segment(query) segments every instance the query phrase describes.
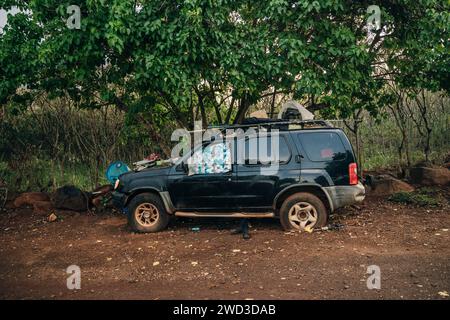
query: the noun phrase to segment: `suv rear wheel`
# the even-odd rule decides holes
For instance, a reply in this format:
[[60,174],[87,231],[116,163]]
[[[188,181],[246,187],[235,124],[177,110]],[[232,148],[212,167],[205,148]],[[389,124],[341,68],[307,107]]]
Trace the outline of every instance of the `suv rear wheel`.
[[138,195],[132,199],[128,207],[129,210],[128,215],[128,220],[129,224],[134,231],[142,233],[157,232],[166,228],[169,222],[169,217],[163,205],[161,200],[157,195],[148,193]]
[[319,228],[326,225],[328,217],[327,211],[322,201],[316,196],[310,193],[299,192],[301,193],[296,193],[288,197],[283,203],[280,209],[280,221],[284,230],[294,230],[292,229],[302,230],[306,228]]

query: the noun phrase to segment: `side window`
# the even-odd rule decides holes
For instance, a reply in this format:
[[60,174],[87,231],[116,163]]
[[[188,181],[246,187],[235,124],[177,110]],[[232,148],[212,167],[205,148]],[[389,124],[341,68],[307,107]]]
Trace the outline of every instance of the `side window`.
[[346,159],[346,151],[342,142],[340,138],[337,133],[331,132],[312,132],[308,133],[299,133],[298,137],[309,159],[313,161],[319,161],[342,160]]
[[232,158],[231,149],[229,145],[225,143],[213,143],[193,153],[193,154],[188,160],[189,175],[200,174],[212,174],[223,173],[228,172],[232,170]]
[[263,164],[274,163],[278,159],[277,163],[284,163],[288,162],[291,156],[290,150],[286,140],[284,136],[278,136],[278,149],[275,142],[275,144],[272,151],[272,141],[271,136],[266,137],[268,138],[262,137],[263,138],[252,137],[245,140],[245,149],[244,164]]

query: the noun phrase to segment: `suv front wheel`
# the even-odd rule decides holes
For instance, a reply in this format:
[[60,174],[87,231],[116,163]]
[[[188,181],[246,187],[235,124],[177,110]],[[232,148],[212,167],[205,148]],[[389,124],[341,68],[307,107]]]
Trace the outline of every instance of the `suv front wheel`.
[[131,200],[129,205],[128,220],[130,227],[136,232],[145,233],[161,231],[166,228],[169,222],[169,217],[159,196],[149,193],[144,193],[136,196]]
[[328,216],[327,211],[322,201],[316,196],[310,193],[299,192],[301,193],[296,193],[288,197],[283,203],[280,209],[280,220],[282,227],[286,230],[291,230],[293,229],[302,230],[306,228],[319,228],[326,225]]

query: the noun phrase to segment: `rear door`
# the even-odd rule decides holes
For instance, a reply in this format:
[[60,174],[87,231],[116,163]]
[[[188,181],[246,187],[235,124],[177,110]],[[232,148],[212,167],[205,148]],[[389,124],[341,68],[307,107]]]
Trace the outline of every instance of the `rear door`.
[[[293,183],[298,182],[300,174],[300,163],[296,162],[295,157],[297,150],[288,133],[280,133],[275,136],[271,133],[267,137],[245,137],[240,142],[244,149],[236,147],[237,163],[236,199],[237,205],[241,210],[261,211],[271,209],[275,195],[283,188]],[[272,151],[279,153],[272,155]]]

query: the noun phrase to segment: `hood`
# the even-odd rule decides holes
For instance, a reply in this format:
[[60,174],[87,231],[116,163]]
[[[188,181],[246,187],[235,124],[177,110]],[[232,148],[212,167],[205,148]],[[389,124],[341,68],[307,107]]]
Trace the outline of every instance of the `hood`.
[[171,166],[166,166],[168,167],[158,167],[148,168],[141,171],[130,171],[123,174],[119,176],[119,180],[123,183],[125,184],[131,180],[139,179],[143,179],[152,177],[163,176],[167,176],[171,168]]

